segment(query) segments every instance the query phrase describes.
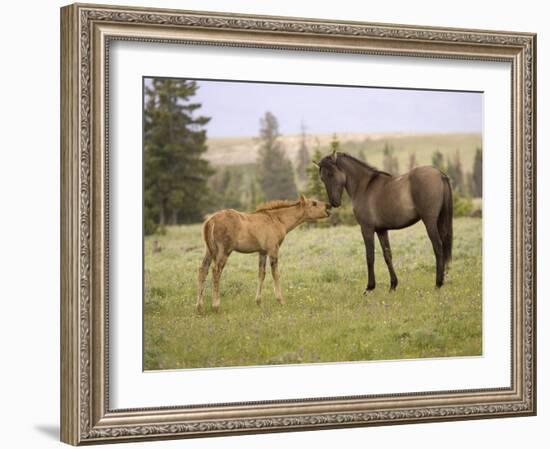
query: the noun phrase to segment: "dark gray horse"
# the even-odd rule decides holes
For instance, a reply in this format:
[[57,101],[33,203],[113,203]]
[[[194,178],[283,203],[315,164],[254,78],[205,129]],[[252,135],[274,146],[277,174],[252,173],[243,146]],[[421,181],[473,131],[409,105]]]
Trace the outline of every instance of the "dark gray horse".
[[402,229],[422,220],[432,244],[436,260],[436,287],[442,287],[444,279],[444,272],[452,257],[453,220],[452,191],[448,177],[436,168],[427,166],[415,168],[403,175],[393,176],[377,169],[345,153],[338,152],[325,157],[317,164],[332,207],[340,207],[344,187],[351,199],[355,217],[360,226],[365,245],[368,270],[368,283],[365,292],[375,288],[374,260],[374,233],[377,233],[390,276],[391,290],[396,288],[398,281],[393,266],[388,230],[393,229]]

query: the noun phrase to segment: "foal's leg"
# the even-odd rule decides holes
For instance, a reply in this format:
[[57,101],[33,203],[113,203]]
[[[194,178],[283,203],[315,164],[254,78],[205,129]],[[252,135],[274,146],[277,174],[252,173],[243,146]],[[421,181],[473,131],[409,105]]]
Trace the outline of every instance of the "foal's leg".
[[284,304],[284,300],[282,294],[280,286],[280,280],[278,268],[278,252],[269,255],[270,262],[272,275],[274,283],[274,290],[276,297],[277,301],[282,305]]
[[361,229],[365,245],[366,253],[366,258],[368,270],[368,283],[364,293],[365,295],[369,291],[374,289],[376,284],[375,280],[374,265],[374,229],[371,227],[362,224]]
[[428,218],[426,219],[422,218],[425,225],[427,232],[432,244],[436,260],[436,287],[439,288],[443,285],[444,277],[443,245],[438,229],[437,224],[437,218],[433,219]]
[[265,273],[265,263],[268,255],[260,253],[260,261],[258,269],[258,290],[256,290],[256,304],[260,305],[262,301],[262,286],[264,285]]
[[388,268],[390,276],[390,290],[395,290],[396,286],[397,288],[398,280],[396,274],[393,267],[391,249],[387,229],[382,231],[377,231],[378,238],[383,251],[384,258]]
[[196,308],[199,313],[203,312],[204,305],[203,300],[205,284],[212,258],[208,249],[205,254],[201,265],[198,272],[198,285],[197,292],[198,290]]
[[224,253],[218,253],[213,269],[213,292],[212,307],[215,312],[219,311],[220,303],[220,296],[219,292],[220,280],[223,269],[226,263],[227,259],[229,255]]

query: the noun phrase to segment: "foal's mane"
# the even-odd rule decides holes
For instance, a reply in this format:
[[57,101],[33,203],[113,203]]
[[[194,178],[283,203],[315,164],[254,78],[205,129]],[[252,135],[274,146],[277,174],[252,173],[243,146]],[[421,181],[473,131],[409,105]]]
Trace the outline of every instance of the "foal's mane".
[[272,210],[290,207],[300,204],[300,200],[273,200],[268,202],[259,204],[256,208],[255,212],[259,212]]

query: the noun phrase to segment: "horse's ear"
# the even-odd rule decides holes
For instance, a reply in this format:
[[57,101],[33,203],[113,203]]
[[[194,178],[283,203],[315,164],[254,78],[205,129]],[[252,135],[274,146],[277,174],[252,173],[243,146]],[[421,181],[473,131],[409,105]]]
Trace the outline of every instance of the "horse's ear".
[[337,160],[337,154],[336,149],[334,149],[331,155],[333,162],[336,162]]
[[303,205],[305,205],[306,201],[306,197],[302,194],[300,194],[300,203]]

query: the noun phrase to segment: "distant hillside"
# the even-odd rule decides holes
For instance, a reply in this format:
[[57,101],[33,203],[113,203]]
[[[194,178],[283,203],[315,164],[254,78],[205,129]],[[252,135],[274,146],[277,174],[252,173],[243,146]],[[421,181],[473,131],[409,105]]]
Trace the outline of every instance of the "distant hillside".
[[[430,165],[432,154],[438,150],[446,157],[453,157],[458,148],[461,160],[465,172],[471,172],[476,148],[482,145],[482,134],[474,133],[440,134],[383,134],[339,133],[338,137],[341,143],[342,150],[355,156],[362,149],[369,163],[382,169],[383,149],[386,143],[393,147],[399,162],[399,171],[404,172],[408,170],[409,160],[409,154],[415,153],[417,165]],[[257,139],[252,137],[209,138],[206,158],[215,166],[238,165],[254,163],[257,159],[258,143]],[[300,135],[289,135],[280,137],[286,153],[294,164],[300,143]],[[307,140],[311,155],[318,140],[323,152],[327,153],[332,134],[308,135]]]

